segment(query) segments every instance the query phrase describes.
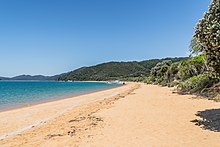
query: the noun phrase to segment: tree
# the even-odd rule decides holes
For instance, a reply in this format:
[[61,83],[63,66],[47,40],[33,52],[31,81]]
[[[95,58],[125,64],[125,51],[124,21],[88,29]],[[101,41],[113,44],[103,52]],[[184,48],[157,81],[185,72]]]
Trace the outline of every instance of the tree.
[[202,52],[206,55],[206,62],[210,72],[212,76],[216,77],[215,78],[220,76],[220,0],[213,0],[209,7],[208,11],[206,12],[204,16],[198,23],[195,29],[195,34],[194,36],[198,42]]
[[190,52],[193,54],[199,54],[200,53],[202,48],[198,42],[197,38],[195,37],[193,37],[190,44]]

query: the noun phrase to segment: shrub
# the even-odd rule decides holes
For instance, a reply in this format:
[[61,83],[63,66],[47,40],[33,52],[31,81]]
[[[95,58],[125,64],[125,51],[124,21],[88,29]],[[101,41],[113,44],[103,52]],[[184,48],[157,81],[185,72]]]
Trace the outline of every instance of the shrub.
[[179,65],[178,70],[179,68],[179,71],[177,75],[178,78],[182,81],[184,81],[194,76],[204,73],[206,71],[205,60],[205,56],[206,55],[202,54],[201,55],[193,57],[192,59],[186,61],[182,61]]
[[151,69],[151,74],[150,74],[152,81],[152,82],[159,83],[163,82],[165,78],[165,75],[169,67],[170,65],[171,67],[172,61],[168,60],[164,60],[163,62],[159,62],[155,67]]
[[220,99],[220,83],[217,83],[212,86],[213,87],[203,89],[201,92],[201,95],[208,97],[211,99],[213,99],[219,101]]
[[210,78],[209,74],[205,73],[203,74],[201,74],[197,76],[194,76],[190,78],[184,82],[180,83],[180,85],[178,87],[180,91],[184,92],[188,91],[192,93],[197,92],[199,92],[206,88],[207,88],[211,87],[214,83],[212,79]]
[[179,67],[178,69],[179,65],[179,62],[175,63],[173,63],[168,69],[165,76],[165,81],[168,83],[170,83],[174,81],[175,79],[176,81],[177,76],[176,76],[179,71]]

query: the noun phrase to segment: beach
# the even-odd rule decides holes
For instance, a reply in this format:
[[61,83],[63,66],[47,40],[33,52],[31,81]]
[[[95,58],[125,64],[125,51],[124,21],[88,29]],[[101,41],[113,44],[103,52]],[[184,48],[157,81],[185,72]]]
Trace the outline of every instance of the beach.
[[207,130],[195,125],[191,120],[200,119],[196,115],[198,111],[203,111],[207,109],[215,109],[219,108],[220,104],[216,102],[205,99],[198,98],[192,95],[179,95],[173,92],[174,88],[161,87],[156,85],[148,85],[141,83],[127,83],[126,85],[119,87],[83,95],[74,97],[45,103],[16,109],[3,112],[0,112],[0,146],[77,146],[219,146],[220,133]]

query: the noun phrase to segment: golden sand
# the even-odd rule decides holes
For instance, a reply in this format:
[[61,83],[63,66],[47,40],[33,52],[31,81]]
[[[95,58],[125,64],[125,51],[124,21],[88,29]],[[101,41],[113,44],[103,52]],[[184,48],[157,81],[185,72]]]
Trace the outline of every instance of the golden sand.
[[219,108],[220,104],[215,102],[202,99],[194,99],[193,96],[173,94],[171,88],[163,88],[158,86],[135,83],[130,83],[124,86],[108,90],[106,90],[72,98],[32,106],[0,113],[0,135],[2,139],[0,142],[0,146],[76,146],[219,146],[220,133],[204,130],[193,123],[191,121],[197,118],[196,113],[206,109]]

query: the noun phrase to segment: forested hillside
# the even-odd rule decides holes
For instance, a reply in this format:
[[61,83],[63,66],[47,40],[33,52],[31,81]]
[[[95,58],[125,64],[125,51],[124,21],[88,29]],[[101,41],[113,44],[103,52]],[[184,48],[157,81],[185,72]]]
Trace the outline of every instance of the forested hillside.
[[170,60],[173,62],[177,62],[186,59],[186,58],[182,57],[184,58],[171,58],[159,59],[155,59],[147,60],[139,62],[135,61],[131,62],[111,62],[100,64],[94,66],[88,67],[83,67],[73,71],[65,74],[59,77],[59,80],[63,80],[65,81],[69,80],[78,81],[86,81],[90,80],[94,81],[119,80],[127,80],[130,78],[136,77],[145,76],[149,75],[151,68],[155,66],[158,63],[164,60]]

